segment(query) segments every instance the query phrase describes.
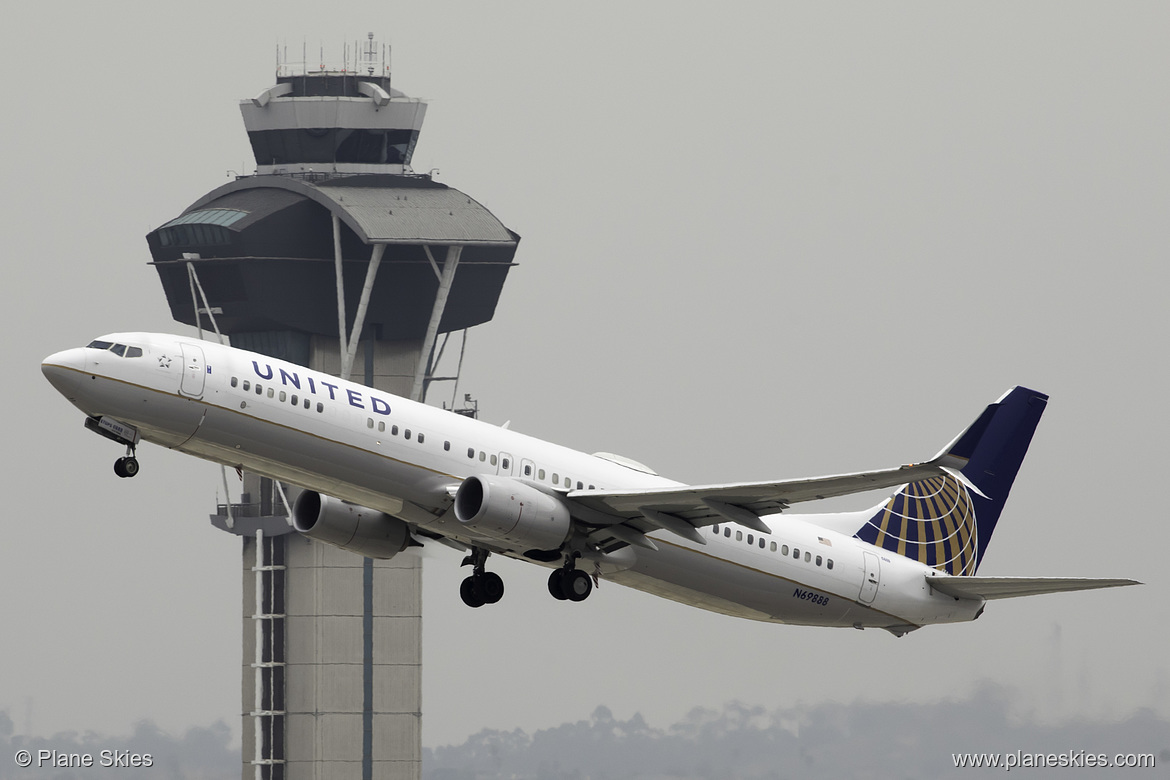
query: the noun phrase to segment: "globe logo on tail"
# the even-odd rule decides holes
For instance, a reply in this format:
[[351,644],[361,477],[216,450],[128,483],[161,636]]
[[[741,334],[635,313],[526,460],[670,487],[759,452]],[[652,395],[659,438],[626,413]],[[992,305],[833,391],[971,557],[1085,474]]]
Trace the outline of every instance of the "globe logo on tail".
[[856,537],[882,548],[917,561],[952,575],[974,575],[978,564],[978,529],[973,501],[966,487],[950,474],[906,485],[897,493],[857,532]]

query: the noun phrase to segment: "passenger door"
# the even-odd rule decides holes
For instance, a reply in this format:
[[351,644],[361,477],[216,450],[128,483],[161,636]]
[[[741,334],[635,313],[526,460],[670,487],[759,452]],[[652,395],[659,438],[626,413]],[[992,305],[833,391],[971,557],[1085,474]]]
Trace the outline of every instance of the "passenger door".
[[863,551],[864,566],[863,582],[859,594],[859,600],[866,604],[872,604],[878,591],[880,574],[880,562],[878,556],[871,552]]
[[193,398],[201,398],[204,389],[206,370],[203,351],[199,346],[182,342],[181,346],[184,364],[180,388],[180,393]]

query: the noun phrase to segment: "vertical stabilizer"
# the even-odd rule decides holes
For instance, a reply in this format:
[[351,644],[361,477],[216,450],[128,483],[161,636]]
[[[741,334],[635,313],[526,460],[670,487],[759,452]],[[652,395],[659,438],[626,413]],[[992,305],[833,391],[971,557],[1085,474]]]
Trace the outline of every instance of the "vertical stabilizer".
[[1049,396],[1017,386],[989,407],[938,456],[949,474],[908,484],[872,511],[873,515],[854,535],[860,539],[954,575],[973,575],[977,571]]

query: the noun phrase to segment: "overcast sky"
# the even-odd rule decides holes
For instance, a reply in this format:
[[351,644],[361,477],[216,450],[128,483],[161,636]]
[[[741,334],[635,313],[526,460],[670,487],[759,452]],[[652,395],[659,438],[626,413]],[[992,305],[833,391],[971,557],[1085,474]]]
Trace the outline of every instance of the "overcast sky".
[[1137,577],[1145,587],[994,602],[977,623],[928,628],[908,636],[759,624],[716,616],[605,583],[585,604],[557,603],[546,594],[544,569],[492,559],[509,590],[500,605],[471,611],[458,598],[458,555],[428,551],[424,571],[424,744],[457,742],[483,727],[536,729],[588,716],[599,703],[664,727],[694,707],[866,701],[931,702],[969,694],[985,679],[1017,691],[1017,707],[1037,718],[1121,718],[1144,706],[1170,716],[1170,613],[1165,470],[1170,202],[1170,7],[1162,3],[569,3],[206,2],[175,7],[137,1],[112,4],[24,3],[7,11],[0,37],[10,70],[4,93],[3,290],[6,506],[0,550],[0,703],[21,733],[95,729],[124,734],[142,717],[176,732],[222,719],[240,729],[240,541],[209,526],[220,469],[150,445],[140,450],[141,476],[119,481],[110,468],[118,447],[82,429],[82,417],[42,379],[38,364],[45,355],[116,330],[175,330],[143,236],[253,162],[236,103],[272,84],[276,45],[325,47],[327,59],[370,30],[393,44],[394,86],[431,102],[413,165],[476,198],[523,238],[494,321],[471,332],[462,388],[478,398],[485,419],[587,451],[616,451],[690,483],[796,477],[919,461],[935,452],[1009,386],[1025,383],[1052,396],[980,574]]

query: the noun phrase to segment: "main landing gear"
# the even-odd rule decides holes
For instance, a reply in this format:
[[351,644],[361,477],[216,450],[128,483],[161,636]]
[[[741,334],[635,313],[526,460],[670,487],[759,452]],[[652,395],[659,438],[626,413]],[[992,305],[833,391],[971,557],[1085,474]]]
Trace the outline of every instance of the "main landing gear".
[[[504,592],[504,583],[499,575],[485,570],[485,565],[489,552],[481,548],[472,548],[471,554],[464,559],[462,565],[472,565],[473,573],[464,579],[460,586],[460,596],[467,606],[474,608],[499,602]],[[587,572],[577,569],[575,565],[580,553],[575,552],[567,554],[563,566],[553,571],[548,578],[548,590],[555,599],[577,602],[584,601],[594,589],[594,580]]]
[[497,603],[502,598],[504,591],[504,584],[501,577],[497,573],[485,571],[484,567],[489,553],[481,548],[473,548],[471,555],[465,558],[462,565],[472,565],[473,573],[462,581],[460,588],[460,595],[465,604],[470,607],[477,608],[487,604]]
[[562,567],[553,571],[550,575],[548,581],[548,588],[551,595],[558,600],[568,600],[576,602],[584,601],[590,594],[593,588],[593,579],[585,572],[575,568],[575,562],[580,553],[573,553],[566,556],[566,561]]

